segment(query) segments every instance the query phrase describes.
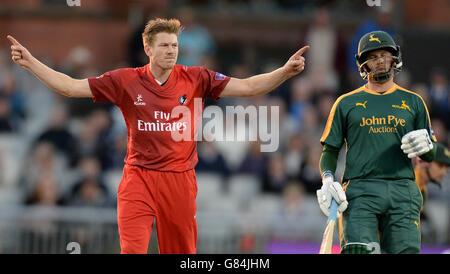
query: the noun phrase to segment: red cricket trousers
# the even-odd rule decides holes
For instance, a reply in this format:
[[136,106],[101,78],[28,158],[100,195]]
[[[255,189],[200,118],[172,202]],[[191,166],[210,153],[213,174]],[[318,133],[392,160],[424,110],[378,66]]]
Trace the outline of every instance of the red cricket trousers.
[[156,217],[156,229],[159,252],[163,254],[191,254],[196,253],[197,237],[196,206],[197,184],[194,169],[183,172],[168,172],[151,170],[136,166],[124,165],[123,176],[118,188],[117,203],[118,222],[121,250],[121,254],[146,254],[147,252],[153,225]]

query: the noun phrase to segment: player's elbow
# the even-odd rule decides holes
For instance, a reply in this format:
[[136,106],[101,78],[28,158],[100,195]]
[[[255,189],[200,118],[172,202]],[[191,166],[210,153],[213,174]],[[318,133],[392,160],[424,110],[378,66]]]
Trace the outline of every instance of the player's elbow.
[[59,93],[64,96],[70,98],[75,98],[80,97],[76,94],[78,94],[76,87],[67,87],[67,88],[60,91]]
[[70,87],[66,86],[62,88],[53,88],[53,90],[57,92],[59,94],[65,97],[69,97],[69,98],[73,97],[73,93],[72,95]]
[[59,93],[64,96],[70,98],[74,98],[74,94],[72,93],[70,89],[63,89],[65,90],[61,90]]

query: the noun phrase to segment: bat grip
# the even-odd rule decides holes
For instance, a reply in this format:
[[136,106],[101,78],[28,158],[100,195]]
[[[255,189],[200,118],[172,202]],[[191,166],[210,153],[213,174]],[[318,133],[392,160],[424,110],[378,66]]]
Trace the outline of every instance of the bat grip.
[[328,219],[327,223],[329,223],[331,221],[336,219],[337,215],[337,209],[338,205],[335,199],[333,197],[331,203],[329,210],[330,213]]

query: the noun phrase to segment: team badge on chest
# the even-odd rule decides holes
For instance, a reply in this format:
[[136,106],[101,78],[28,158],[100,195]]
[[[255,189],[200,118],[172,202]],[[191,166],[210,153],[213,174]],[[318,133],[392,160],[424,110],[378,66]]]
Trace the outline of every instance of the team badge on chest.
[[183,105],[187,102],[187,95],[185,94],[179,98],[179,103]]

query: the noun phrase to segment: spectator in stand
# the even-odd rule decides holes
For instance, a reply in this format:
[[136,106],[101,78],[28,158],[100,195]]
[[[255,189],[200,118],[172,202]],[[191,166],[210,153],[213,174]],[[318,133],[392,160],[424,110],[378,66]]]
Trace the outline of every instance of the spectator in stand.
[[60,199],[58,187],[52,172],[44,171],[39,176],[32,190],[26,198],[25,203],[27,205],[54,206],[58,206],[60,203]]
[[37,138],[35,143],[38,143],[46,141],[50,143],[61,153],[68,159],[69,166],[73,167],[75,164],[76,142],[75,138],[69,130],[68,127],[68,117],[67,108],[62,104],[58,104],[53,107],[52,113],[50,117],[50,122],[47,129],[44,130]]
[[23,123],[27,115],[25,107],[26,102],[24,94],[17,84],[17,82],[12,73],[8,63],[5,60],[6,57],[3,52],[0,52],[0,132],[13,132],[17,133],[21,131]]
[[305,140],[304,135],[300,133],[294,135],[290,138],[287,146],[283,155],[284,157],[284,161],[286,165],[286,172],[290,178],[299,178],[302,165],[305,157],[304,152],[308,144]]
[[18,89],[15,79],[11,73],[6,73],[0,81],[0,95],[5,97],[9,99],[11,107],[11,114],[12,118],[18,121],[22,120],[26,118],[26,114],[25,103],[26,105],[25,97],[22,91]]
[[303,117],[302,122],[302,126],[300,130],[306,134],[308,136],[309,140],[315,140],[320,139],[321,135],[321,129],[319,117],[319,113],[316,107],[308,107]]
[[180,46],[178,59],[178,63],[187,66],[202,66],[205,61],[204,59],[215,54],[216,46],[214,41],[208,29],[200,25],[196,20],[194,11],[188,7],[180,8],[179,17],[181,22],[184,26],[184,29],[179,36],[178,41]]
[[313,95],[312,84],[308,77],[299,77],[294,79],[291,87],[291,97],[292,97],[289,108],[290,113],[296,123],[297,130],[299,130],[302,126],[303,117],[306,111],[312,104]]
[[112,126],[112,119],[109,112],[105,109],[100,108],[95,110],[89,115],[89,119],[93,126],[96,130],[98,135],[98,139],[97,143],[96,154],[99,158],[101,165],[102,170],[109,169],[108,162],[108,156],[109,152],[114,145],[114,143],[116,136],[113,135]]
[[111,125],[111,121],[107,111],[102,109],[97,109],[83,119],[76,137],[77,145],[76,143],[77,151],[76,161],[85,156],[98,155],[101,162],[102,169],[108,168],[108,154],[111,147],[113,146],[114,138],[110,133]]
[[329,94],[325,94],[319,97],[318,100],[317,106],[318,114],[318,123],[316,126],[322,133],[326,122],[328,118],[328,114],[329,114],[336,99],[335,97]]
[[0,133],[10,133],[18,131],[18,124],[14,118],[12,117],[11,112],[12,107],[10,102],[7,97],[3,96],[0,95]]
[[287,109],[287,105],[283,99],[277,96],[269,97],[267,103],[263,104],[255,104],[255,106],[262,106],[267,105],[268,109],[268,118],[270,122],[268,122],[268,129],[271,130],[269,126],[271,126],[272,119],[273,115],[272,107],[278,108],[279,120],[279,148],[282,149],[286,146],[290,138],[298,131],[297,122],[295,118],[289,113]]
[[224,158],[214,145],[214,143],[204,140],[198,144],[198,163],[196,167],[196,171],[203,172],[212,172],[217,173],[226,178],[229,176],[230,171]]
[[71,206],[83,206],[104,207],[112,204],[109,198],[109,192],[103,180],[101,170],[100,163],[97,157],[93,156],[88,156],[80,159],[79,164],[79,169],[81,172],[81,179],[76,182],[65,199],[64,204]]
[[[58,221],[48,216],[49,211],[40,209],[41,210],[26,211],[20,216],[24,220],[22,225],[27,228],[26,230],[18,229],[19,238],[32,239],[34,240],[29,242],[30,248],[33,252],[42,253],[47,253],[49,249],[45,249],[43,243],[48,241],[49,235],[55,235],[58,230]],[[30,192],[25,197],[24,205],[29,206],[43,207],[53,209],[61,204],[60,191],[57,180],[51,172],[43,171],[37,179]],[[34,216],[26,216],[31,214]]]
[[[51,143],[43,141],[36,144],[32,149],[31,157],[27,158],[21,176],[19,185],[23,191],[25,196],[28,197],[33,196],[30,194],[37,189],[44,188],[50,184],[49,181],[55,184],[58,191],[56,196],[60,197],[67,187],[64,177],[66,171],[66,167],[64,163],[56,153],[55,148]],[[35,186],[39,183],[44,185],[42,186]]]
[[126,156],[127,152],[127,133],[125,132],[122,134],[117,135],[113,141],[112,147],[110,147],[110,149],[106,151],[107,154],[105,159],[106,169],[109,170],[122,170],[124,166],[124,160]]
[[[422,98],[428,107],[429,105],[431,109],[432,108],[431,97],[430,99],[429,89],[426,83],[414,83],[416,84],[412,84],[411,90],[413,90],[422,97]],[[429,110],[430,112],[431,115],[431,110]]]
[[308,61],[308,69],[306,70],[306,74],[312,81],[313,89],[319,92],[336,92],[339,87],[339,79],[338,74],[335,68],[335,64],[338,47],[338,38],[337,33],[330,19],[328,7],[322,6],[315,10],[313,22],[309,27],[306,34],[306,44],[311,45],[311,50],[307,53]]
[[261,152],[261,141],[254,141],[249,143],[249,148],[245,156],[238,169],[237,168],[237,173],[242,173],[251,174],[255,176],[260,177],[265,171],[267,164],[268,160],[266,154],[266,153]]
[[283,156],[281,153],[276,152],[271,155],[269,159],[268,164],[265,170],[262,181],[262,191],[264,192],[271,193],[280,194],[285,186],[289,179],[288,175],[287,175],[284,161]]
[[411,75],[408,69],[402,69],[401,73],[397,74],[396,77],[396,84],[409,90],[415,90],[411,88]]
[[307,235],[310,235],[317,230],[316,213],[308,208],[305,199],[306,193],[302,182],[298,181],[289,181],[283,189],[280,202],[280,206],[271,220],[271,235],[275,240],[284,241],[293,241],[306,239]]
[[450,144],[450,136],[448,135],[448,131],[443,120],[437,117],[436,118],[432,118],[431,122],[434,133],[436,138],[438,142],[445,145]]
[[[85,117],[82,121],[80,128],[77,133],[76,139],[77,141],[77,150],[79,157],[87,155],[91,155],[96,153],[99,140],[99,133],[95,125],[89,117]],[[77,162],[79,160],[77,157]]]
[[[322,186],[322,180],[320,172],[318,167],[319,165],[320,157],[322,150],[320,143],[313,142],[309,144],[309,148],[307,153],[306,158],[302,167],[300,175],[300,180],[304,182],[306,192],[311,195],[315,194],[317,190]],[[312,140],[317,140],[316,138]]]
[[430,76],[430,86],[429,91],[432,102],[431,112],[433,116],[437,116],[446,121],[447,127],[450,127],[450,122],[448,118],[450,115],[450,87],[448,83],[448,79],[445,70],[441,68],[434,68]]

